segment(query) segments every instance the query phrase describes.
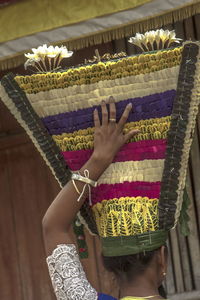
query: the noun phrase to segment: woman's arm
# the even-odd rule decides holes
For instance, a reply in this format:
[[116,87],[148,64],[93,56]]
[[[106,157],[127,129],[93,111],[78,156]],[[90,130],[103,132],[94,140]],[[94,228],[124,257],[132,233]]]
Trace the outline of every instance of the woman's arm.
[[[95,126],[94,141],[94,151],[90,158],[79,171],[82,176],[87,168],[89,172],[89,178],[92,180],[97,181],[104,171],[110,165],[119,149],[138,131],[132,131],[124,135],[123,133],[123,129],[133,105],[128,104],[119,122],[116,124],[116,109],[113,97],[110,97],[109,102],[109,113],[104,100],[101,105],[102,115],[102,120],[100,121],[97,109],[94,110],[94,122]],[[72,181],[69,181],[63,189],[62,189],[48,209],[43,219],[43,231],[44,239],[47,255],[51,254],[58,244],[67,244],[71,243],[68,233],[71,225],[82,205],[88,193],[88,189],[86,189],[79,202],[77,200],[79,195],[73,185]],[[85,183],[76,180],[76,186],[80,192],[83,190]]]

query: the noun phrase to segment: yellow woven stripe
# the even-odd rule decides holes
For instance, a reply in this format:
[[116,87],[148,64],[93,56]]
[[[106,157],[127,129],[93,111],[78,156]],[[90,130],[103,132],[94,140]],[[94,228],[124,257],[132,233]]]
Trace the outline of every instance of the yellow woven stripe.
[[[129,142],[133,142],[145,140],[163,139],[167,137],[167,133],[169,129],[171,117],[167,116],[162,118],[154,118],[140,121],[136,122],[131,122],[126,124],[124,130],[124,134],[134,129],[139,129],[140,133],[133,137]],[[61,150],[62,151],[72,151],[84,149],[93,149],[94,132],[94,128],[88,128],[82,130],[76,131],[72,133],[64,133],[60,135],[54,135],[52,136],[54,140]]]
[[119,236],[128,236],[143,233],[150,231],[154,231],[158,229],[158,199],[150,199],[147,197],[122,197],[118,199],[117,198],[110,200],[104,200],[100,203],[95,204],[92,208],[97,225],[98,230],[100,237]]
[[176,66],[180,64],[181,59],[182,47],[180,48],[176,48],[171,50],[161,51],[151,54],[142,54],[138,56],[127,57],[117,61],[100,62],[96,64],[81,67],[72,69],[68,69],[66,72],[60,73],[56,73],[36,74],[29,76],[16,76],[15,79],[23,90],[27,93],[37,93],[41,91],[46,91],[54,89],[64,88],[76,85],[79,85],[95,83],[104,80],[111,80],[124,77],[135,75],[144,74]]
[[106,170],[99,179],[98,182],[100,184],[111,184],[122,183],[126,181],[130,182],[137,181],[141,181],[154,182],[161,181],[163,171],[164,167],[164,159],[160,159],[154,160],[156,159],[152,160],[134,161],[118,162],[112,163]]
[[115,99],[115,103],[125,99],[148,96],[157,93],[161,93],[167,90],[176,89],[178,74],[179,70],[179,66],[177,66],[172,68],[166,69],[151,73],[145,74],[141,74],[137,76],[132,76],[106,81],[101,81],[97,83],[88,85],[73,86],[62,89],[56,89],[45,92],[41,92],[36,94],[27,94],[28,99],[39,116],[42,117],[76,110],[91,107],[95,105],[99,105],[104,98],[105,101],[111,94]]

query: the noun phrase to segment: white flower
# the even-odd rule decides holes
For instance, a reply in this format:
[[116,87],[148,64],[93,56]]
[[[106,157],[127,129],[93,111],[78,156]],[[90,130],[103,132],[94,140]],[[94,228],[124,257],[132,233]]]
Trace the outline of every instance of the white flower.
[[180,43],[180,42],[182,39],[176,37],[176,34],[174,30],[172,31],[170,31],[169,38],[170,36],[170,41],[173,42]]
[[40,61],[46,54],[47,50],[47,46],[46,44],[42,46],[40,46],[37,48],[33,48],[31,49],[33,53],[29,53],[25,54],[25,58],[26,57],[33,60],[38,61]]
[[61,57],[63,58],[67,58],[72,56],[73,55],[73,51],[68,51],[66,47],[62,46],[61,49]]
[[32,60],[36,61],[40,61],[41,58],[36,54],[32,53],[34,54],[28,53],[24,55],[26,56],[24,57],[26,57]]
[[[174,30],[172,31],[160,29],[159,29],[155,31],[149,31],[144,34],[142,34],[136,33],[136,36],[129,39],[129,42],[137,46],[139,46],[144,52],[144,47],[150,51],[150,50],[154,50],[160,49],[168,47],[173,43],[180,43],[180,40],[182,39],[177,38]],[[154,46],[156,43],[156,49],[155,48]]]
[[145,39],[143,42],[144,45],[148,45],[148,43],[150,44],[152,48],[151,51],[153,48],[153,44],[155,40],[155,32],[153,31],[148,31],[150,32],[146,32],[144,35]]
[[72,51],[68,51],[66,47],[64,46],[58,47],[60,46],[51,46],[47,47],[46,43],[42,46],[37,47],[39,48],[32,48],[32,53],[28,53],[24,55],[29,59],[25,64],[26,69],[29,66],[33,66],[41,71],[48,72],[46,71],[51,71],[59,67],[60,63],[61,62],[63,58],[67,58],[72,56],[73,52]]
[[73,53],[72,51],[68,51],[66,47],[65,46],[57,47],[59,46],[52,47],[54,46],[49,46],[47,50],[47,57],[51,58],[58,57],[60,55],[61,58],[64,58],[71,57]]
[[57,47],[59,46],[53,47],[54,46],[49,46],[47,49],[47,57],[52,58],[57,57],[61,52],[61,48]]
[[37,48],[32,48],[33,53],[37,55],[42,57],[46,55],[47,53],[47,51],[48,49],[46,44],[42,45],[44,46],[40,46]]
[[35,60],[34,60],[30,58],[25,62],[24,67],[25,67],[25,71],[29,66],[34,66],[35,64]]
[[136,33],[136,36],[134,37],[130,37],[130,39],[128,41],[131,43],[140,47],[141,45],[141,43],[144,39],[144,35],[142,34]]
[[43,71],[43,70],[40,65],[39,63],[40,59],[41,58],[37,59],[29,58],[25,63],[24,65],[25,69],[28,69],[28,67],[33,67],[37,69],[37,71]]
[[155,40],[157,47],[157,49],[159,49],[160,39],[160,30],[156,30],[155,35]]

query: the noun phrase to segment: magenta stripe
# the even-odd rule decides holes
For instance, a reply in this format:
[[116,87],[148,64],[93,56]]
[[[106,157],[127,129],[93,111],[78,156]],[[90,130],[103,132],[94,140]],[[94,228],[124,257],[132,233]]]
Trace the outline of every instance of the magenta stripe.
[[[119,151],[114,160],[114,162],[135,161],[139,161],[147,159],[161,159],[165,158],[166,144],[166,139],[161,139],[159,140],[148,140],[130,143],[123,146],[121,150]],[[84,165],[91,155],[93,150],[79,150],[75,151],[68,151],[62,152],[62,153],[67,164],[70,168],[70,169],[74,171],[79,169]]]
[[93,205],[103,200],[107,200],[115,198],[126,197],[136,197],[138,196],[151,198],[151,199],[155,198],[159,198],[160,194],[160,187],[161,183],[159,182],[123,182],[125,183],[111,184],[102,184],[97,187],[98,188],[92,189],[92,201]]

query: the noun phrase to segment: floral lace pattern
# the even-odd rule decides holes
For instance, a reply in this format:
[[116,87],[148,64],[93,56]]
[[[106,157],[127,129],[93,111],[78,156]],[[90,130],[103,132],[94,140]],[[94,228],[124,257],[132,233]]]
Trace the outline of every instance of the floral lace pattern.
[[78,256],[75,245],[71,244],[63,244],[58,246],[48,258],[47,256],[47,263],[52,283],[57,299],[58,300],[98,300],[98,295],[96,291],[90,284],[87,279],[84,271]]

